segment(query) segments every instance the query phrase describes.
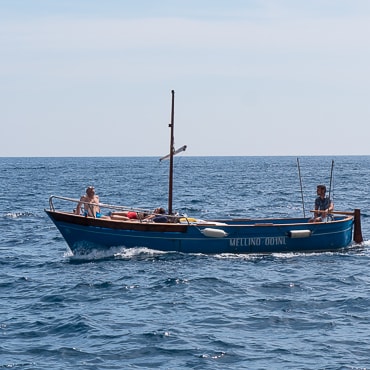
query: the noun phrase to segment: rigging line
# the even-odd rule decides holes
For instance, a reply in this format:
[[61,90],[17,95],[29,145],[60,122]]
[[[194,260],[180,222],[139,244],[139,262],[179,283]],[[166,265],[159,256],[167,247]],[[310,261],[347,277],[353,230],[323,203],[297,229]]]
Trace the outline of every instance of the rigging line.
[[302,201],[303,213],[304,217],[306,217],[305,212],[304,198],[303,193],[302,179],[301,174],[300,167],[299,158],[297,158],[297,162],[299,177],[300,181],[301,195]]
[[[333,159],[332,161],[330,177],[329,192],[329,200],[331,199],[331,195],[332,185],[333,187],[333,199],[334,197],[334,190],[333,177],[334,161]],[[334,200],[333,201],[334,203]]]

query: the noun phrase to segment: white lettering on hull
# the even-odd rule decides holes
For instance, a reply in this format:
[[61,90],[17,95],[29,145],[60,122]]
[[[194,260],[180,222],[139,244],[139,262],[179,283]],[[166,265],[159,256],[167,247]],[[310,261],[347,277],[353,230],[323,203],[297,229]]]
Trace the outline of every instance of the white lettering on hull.
[[230,246],[233,247],[242,247],[267,246],[271,246],[286,245],[286,239],[285,235],[280,237],[263,237],[241,238],[231,238],[230,241]]

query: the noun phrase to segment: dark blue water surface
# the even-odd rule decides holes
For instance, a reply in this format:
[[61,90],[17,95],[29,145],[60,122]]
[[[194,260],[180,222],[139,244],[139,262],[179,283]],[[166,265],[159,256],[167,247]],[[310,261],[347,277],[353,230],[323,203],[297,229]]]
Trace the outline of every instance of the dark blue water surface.
[[300,162],[303,189],[304,211],[296,157],[191,157],[175,157],[174,209],[195,217],[243,216],[248,217],[310,215],[317,183],[324,183],[329,187],[332,159],[335,165],[331,192],[337,210],[361,209],[364,244],[340,253],[253,255],[188,255],[176,253],[162,253],[140,248],[132,249],[117,248],[103,255],[71,256],[66,244],[43,210],[48,207],[48,197],[52,194],[77,198],[83,194],[86,186],[93,183],[103,203],[154,208],[167,205],[168,162],[161,163],[155,158],[0,158],[0,368],[31,369],[293,369],[370,369],[370,205],[368,191],[370,180],[370,157],[301,157]]

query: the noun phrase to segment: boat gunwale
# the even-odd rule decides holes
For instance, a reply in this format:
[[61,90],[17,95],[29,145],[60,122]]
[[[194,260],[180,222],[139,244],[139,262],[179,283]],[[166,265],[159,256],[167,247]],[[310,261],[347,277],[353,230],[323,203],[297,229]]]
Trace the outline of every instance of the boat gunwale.
[[[309,222],[294,222],[294,220],[302,220],[302,218],[260,218],[256,219],[244,218],[201,220],[199,222],[185,223],[170,222],[166,223],[143,222],[139,220],[117,220],[105,218],[97,218],[79,215],[68,212],[45,209],[45,212],[54,220],[58,222],[64,222],[82,226],[87,226],[126,230],[169,232],[181,232],[185,233],[190,227],[203,228],[210,227],[218,229],[229,228],[238,229],[248,227],[248,228],[277,227],[294,227],[303,226],[311,228],[315,228],[319,226],[344,223],[354,219],[354,216],[347,215],[339,220],[334,220],[326,223],[324,222],[315,223]],[[272,221],[284,221],[282,222],[270,222]],[[243,223],[243,221],[248,221],[248,223]],[[242,222],[237,224],[235,222]]]

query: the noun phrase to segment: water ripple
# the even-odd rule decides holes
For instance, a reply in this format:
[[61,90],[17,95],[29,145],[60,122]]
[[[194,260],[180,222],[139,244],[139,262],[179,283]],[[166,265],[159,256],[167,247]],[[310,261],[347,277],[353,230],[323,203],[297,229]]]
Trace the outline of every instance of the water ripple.
[[[116,248],[104,253],[93,251],[89,255],[72,256],[62,238],[43,211],[49,194],[61,194],[74,197],[84,191],[86,179],[94,183],[102,199],[115,203],[137,204],[138,198],[144,207],[166,204],[167,169],[152,158],[50,158],[0,159],[3,183],[9,191],[1,198],[0,236],[0,368],[33,369],[108,369],[137,368],[222,370],[229,369],[370,369],[369,348],[370,276],[367,272],[370,261],[370,209],[366,190],[370,181],[370,157],[340,157],[341,169],[336,175],[335,202],[337,209],[361,207],[365,241],[362,246],[354,245],[350,250],[333,253],[286,253],[267,255],[245,255],[223,254],[214,256],[158,252],[143,248]],[[227,214],[233,217],[246,216],[296,215],[302,213],[301,199],[294,158],[286,157],[191,158],[185,157],[176,178],[175,204],[178,210],[190,215],[216,217]],[[306,205],[312,204],[316,183],[328,178],[330,159],[323,157],[309,157],[301,160]],[[32,189],[24,192],[23,185],[26,181]],[[92,166],[97,174],[90,174]]]

